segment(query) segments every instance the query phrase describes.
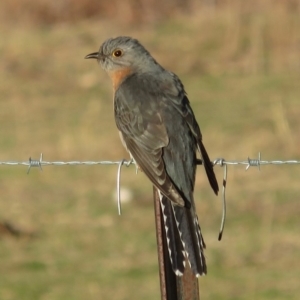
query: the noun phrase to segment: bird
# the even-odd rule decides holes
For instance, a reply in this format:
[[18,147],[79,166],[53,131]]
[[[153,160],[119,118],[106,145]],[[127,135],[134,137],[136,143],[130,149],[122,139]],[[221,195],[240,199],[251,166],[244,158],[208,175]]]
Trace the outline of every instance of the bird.
[[147,176],[158,191],[168,248],[169,257],[174,273],[178,276],[182,276],[188,262],[193,274],[197,277],[207,274],[207,267],[204,253],[205,243],[201,232],[193,196],[197,163],[197,152],[199,152],[210,185],[217,196],[219,190],[218,183],[209,157],[202,141],[202,135],[182,82],[176,74],[163,68],[137,39],[125,35],[107,39],[100,47],[99,51],[91,53],[85,56],[86,59],[96,59],[98,63],[108,74],[112,81],[115,123],[119,131],[121,141],[138,167]]

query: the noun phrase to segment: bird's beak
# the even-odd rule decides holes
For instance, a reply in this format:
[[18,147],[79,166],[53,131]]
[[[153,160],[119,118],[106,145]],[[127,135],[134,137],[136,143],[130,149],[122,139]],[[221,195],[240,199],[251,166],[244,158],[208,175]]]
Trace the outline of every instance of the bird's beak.
[[95,53],[91,53],[85,56],[85,59],[99,59],[99,52],[93,52]]

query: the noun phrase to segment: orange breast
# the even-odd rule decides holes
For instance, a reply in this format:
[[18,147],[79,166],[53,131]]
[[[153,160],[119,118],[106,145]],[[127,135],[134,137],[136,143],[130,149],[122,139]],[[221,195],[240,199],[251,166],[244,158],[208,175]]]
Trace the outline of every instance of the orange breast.
[[110,77],[112,80],[114,91],[116,91],[116,90],[119,86],[124,80],[126,77],[132,73],[132,69],[129,67],[118,70],[116,71],[112,71],[108,73]]

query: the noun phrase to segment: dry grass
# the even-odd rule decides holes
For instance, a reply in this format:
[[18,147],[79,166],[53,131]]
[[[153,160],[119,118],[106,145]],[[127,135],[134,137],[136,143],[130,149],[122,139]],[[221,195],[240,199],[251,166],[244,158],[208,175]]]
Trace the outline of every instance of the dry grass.
[[[26,160],[29,156],[38,157],[41,150],[48,160],[84,160],[117,159],[128,156],[121,146],[112,116],[111,87],[109,80],[94,63],[83,59],[86,54],[96,50],[101,41],[112,35],[127,34],[139,38],[163,65],[176,72],[184,82],[204,136],[204,140],[212,158],[223,156],[228,159],[244,159],[248,156],[253,157],[261,150],[264,159],[277,159],[299,158],[299,108],[300,86],[299,58],[300,28],[298,5],[291,9],[277,1],[270,10],[271,1],[263,7],[246,7],[242,5],[205,7],[188,16],[181,15],[165,21],[137,26],[125,25],[113,20],[84,20],[80,22],[57,22],[33,27],[20,21],[14,25],[1,24],[0,107],[0,138],[1,160]],[[0,300],[17,299],[158,299],[159,295],[151,187],[142,174],[135,176],[133,168],[123,169],[122,186],[133,193],[133,200],[124,206],[123,216],[118,218],[114,198],[116,167],[46,167],[42,173],[34,168],[28,177],[24,167],[2,167],[0,169],[0,220],[8,221],[25,234],[18,238],[5,234],[0,235]],[[228,182],[228,217],[223,242],[216,242],[221,211],[220,200],[214,197],[200,168],[197,175],[196,198],[200,219],[208,247],[206,252],[210,274],[200,280],[203,299],[297,299],[300,291],[298,281],[300,270],[297,263],[299,259],[299,171],[297,166],[266,166],[260,171],[251,169],[246,173],[242,167],[230,167]],[[222,179],[222,168],[216,168],[218,178]]]

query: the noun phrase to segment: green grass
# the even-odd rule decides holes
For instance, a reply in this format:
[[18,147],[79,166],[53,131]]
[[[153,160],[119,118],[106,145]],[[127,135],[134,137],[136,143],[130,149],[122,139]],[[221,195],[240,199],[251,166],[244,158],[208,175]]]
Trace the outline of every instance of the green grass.
[[[0,107],[0,160],[27,160],[30,156],[37,159],[42,151],[46,160],[117,160],[128,157],[120,142],[113,120],[111,82],[95,63],[83,59],[86,54],[97,50],[100,43],[109,36],[124,33],[138,37],[163,65],[174,71],[182,78],[203,133],[204,141],[212,159],[217,157],[245,160],[248,156],[255,158],[260,150],[264,159],[299,159],[300,76],[298,70],[292,71],[282,63],[280,72],[275,68],[279,62],[268,61],[271,71],[265,72],[264,68],[245,70],[238,58],[245,51],[253,46],[246,38],[250,31],[244,31],[236,49],[227,50],[231,45],[227,27],[222,27],[222,19],[208,30],[198,34],[197,19],[192,19],[190,24],[182,17],[150,28],[121,28],[95,21],[38,28],[27,27],[21,28],[12,27],[1,32]],[[114,197],[117,166],[44,167],[43,172],[33,168],[28,176],[25,167],[0,167],[0,220],[9,222],[25,233],[18,238],[0,232],[0,300],[133,299],[160,299],[151,186],[143,174],[136,175],[133,167],[122,169],[122,186],[133,193],[132,201],[123,205],[123,215],[119,218]],[[300,292],[299,282],[300,270],[298,265],[300,249],[299,234],[299,166],[263,166],[261,172],[254,168],[246,172],[242,166],[229,166],[227,195],[228,213],[223,240],[218,242],[217,237],[221,215],[221,198],[215,198],[200,167],[197,173],[195,192],[199,216],[207,246],[208,277],[199,279],[202,299],[297,299]],[[223,169],[217,166],[216,171],[220,183],[223,175]],[[172,30],[175,23],[177,31]],[[270,50],[274,55],[276,48]]]

